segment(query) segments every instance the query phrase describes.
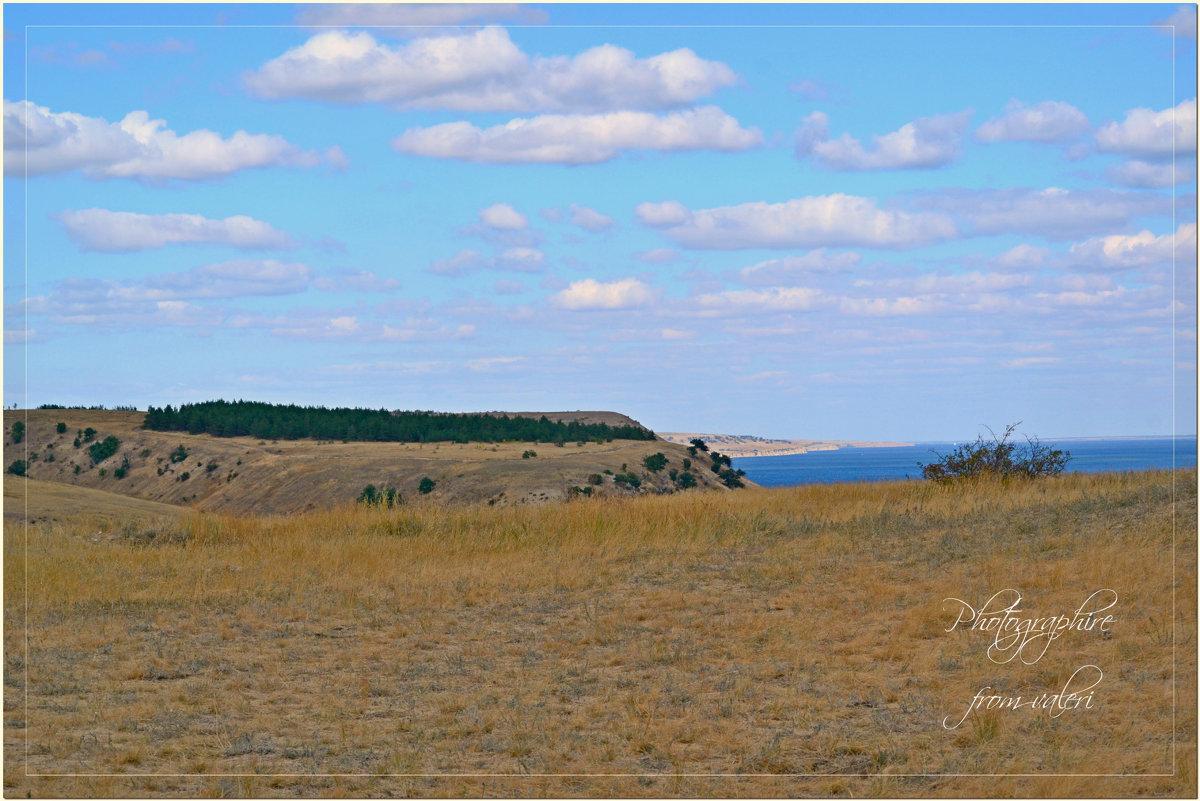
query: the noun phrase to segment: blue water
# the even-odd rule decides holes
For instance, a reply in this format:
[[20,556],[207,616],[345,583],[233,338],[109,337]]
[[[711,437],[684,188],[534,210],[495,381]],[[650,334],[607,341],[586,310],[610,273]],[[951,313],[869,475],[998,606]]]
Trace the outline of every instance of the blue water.
[[[816,483],[916,479],[922,478],[919,463],[936,462],[939,454],[949,453],[955,446],[951,443],[925,443],[906,447],[850,448],[784,456],[744,457],[733,459],[733,467],[745,470],[747,478],[762,486],[784,486]],[[1071,452],[1071,458],[1067,465],[1067,472],[1129,471],[1172,467],[1172,442],[1171,437],[1094,440],[1043,440],[1044,444]],[[1176,467],[1195,467],[1197,463],[1197,437],[1179,437],[1174,440],[1174,463]]]

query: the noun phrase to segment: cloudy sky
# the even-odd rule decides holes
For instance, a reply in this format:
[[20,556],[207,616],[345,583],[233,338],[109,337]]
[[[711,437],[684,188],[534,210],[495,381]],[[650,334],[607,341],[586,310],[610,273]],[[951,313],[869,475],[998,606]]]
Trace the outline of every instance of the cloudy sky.
[[638,6],[501,5],[4,6],[4,404],[169,404],[218,398],[450,411],[614,409],[656,428],[783,437],[907,440],[959,439],[1018,420],[1040,437],[1195,433],[1196,369],[1196,19],[1194,6]]

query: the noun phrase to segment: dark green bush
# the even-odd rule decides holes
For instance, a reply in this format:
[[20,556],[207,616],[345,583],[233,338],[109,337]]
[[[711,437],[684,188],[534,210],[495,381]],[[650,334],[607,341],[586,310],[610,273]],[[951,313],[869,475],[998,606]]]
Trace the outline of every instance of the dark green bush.
[[436,485],[436,482],[426,475],[419,481],[418,489],[421,494],[430,494]]
[[6,472],[13,475],[20,476],[24,476],[27,474],[28,466],[28,461],[19,459],[9,465]]
[[665,468],[668,461],[667,457],[662,452],[656,452],[655,454],[645,457],[642,464],[651,472],[658,472]]
[[56,424],[56,432],[60,435],[66,432],[67,426],[65,422],[60,422]]
[[24,422],[20,421],[13,422],[10,432],[10,435],[13,443],[19,443],[23,440],[26,428]]
[[110,457],[117,452],[120,442],[116,437],[110,435],[100,442],[95,443],[89,447],[88,451],[93,463],[98,463]]

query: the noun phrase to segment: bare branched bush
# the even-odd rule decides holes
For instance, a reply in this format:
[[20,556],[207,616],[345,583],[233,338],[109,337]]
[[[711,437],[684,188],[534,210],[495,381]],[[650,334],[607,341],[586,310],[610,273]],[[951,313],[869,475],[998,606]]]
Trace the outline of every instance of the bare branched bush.
[[1005,479],[1016,477],[1032,477],[1058,475],[1063,472],[1070,458],[1070,452],[1051,448],[1034,437],[1027,436],[1024,449],[1011,440],[1021,421],[1006,426],[1004,433],[999,437],[989,428],[990,442],[979,435],[975,442],[960,445],[948,454],[937,454],[938,461],[928,464],[919,464],[924,478],[935,481],[943,482],[987,476]]

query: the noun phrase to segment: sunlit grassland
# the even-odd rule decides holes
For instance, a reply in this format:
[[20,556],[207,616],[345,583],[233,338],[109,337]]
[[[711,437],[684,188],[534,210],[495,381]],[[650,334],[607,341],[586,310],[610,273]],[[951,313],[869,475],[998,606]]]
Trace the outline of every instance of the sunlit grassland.
[[[206,515],[154,523],[5,525],[5,795],[175,795],[902,795],[1193,796],[1196,788],[1196,472],[1064,476],[1040,482],[943,486],[914,482],[700,493],[508,508],[419,506],[395,511],[348,507],[279,519]],[[986,633],[946,630],[955,618],[942,601],[953,596],[978,605],[1005,587],[1021,591],[1026,617],[1069,614],[1098,588],[1118,593],[1112,637],[1072,630],[1032,664],[989,662]],[[950,731],[980,688],[1022,696],[1055,692],[1085,663],[1104,670],[1092,709],[975,711]]]

